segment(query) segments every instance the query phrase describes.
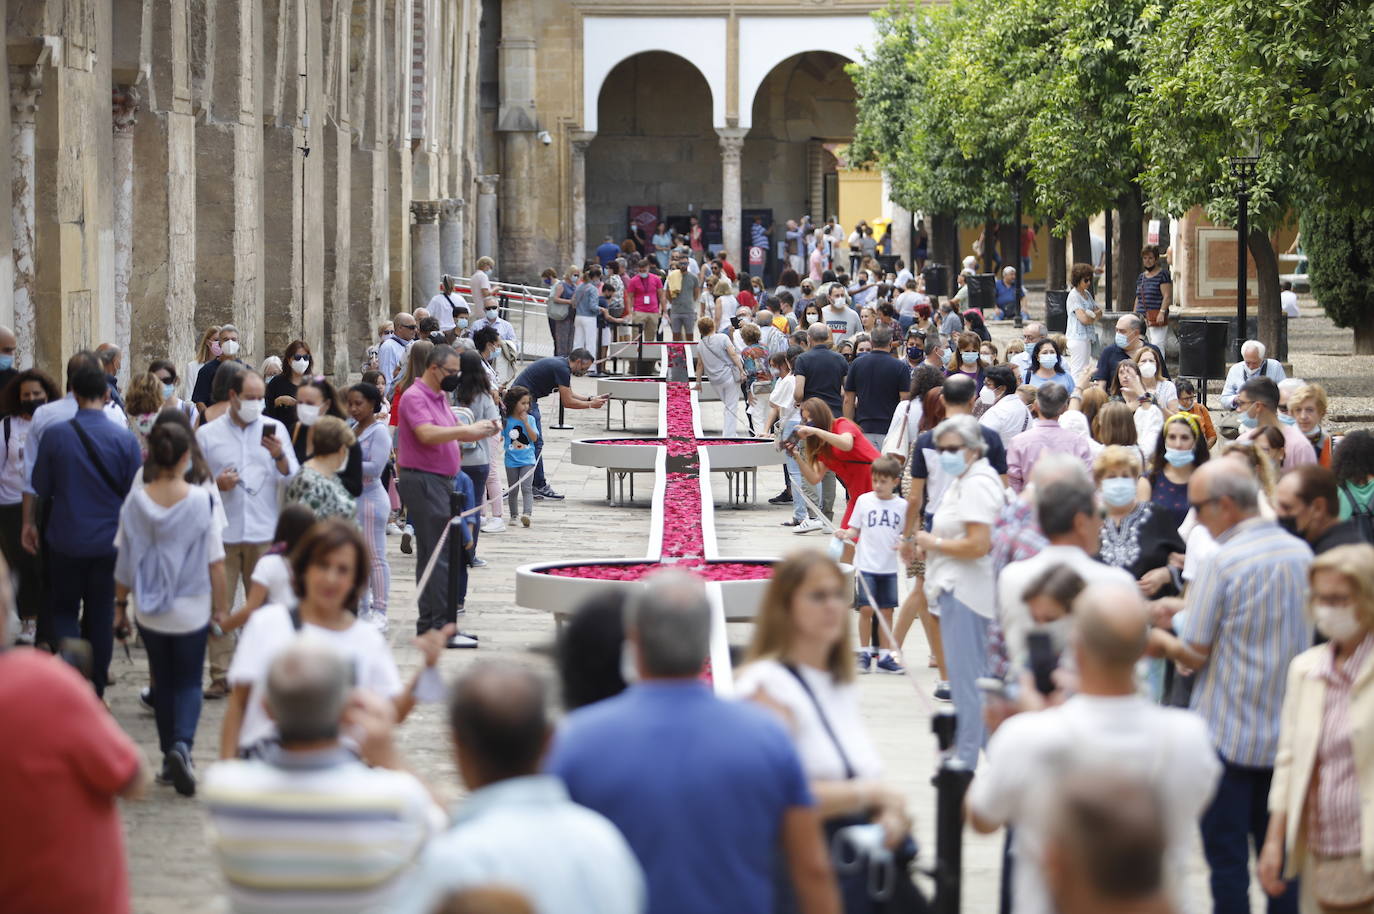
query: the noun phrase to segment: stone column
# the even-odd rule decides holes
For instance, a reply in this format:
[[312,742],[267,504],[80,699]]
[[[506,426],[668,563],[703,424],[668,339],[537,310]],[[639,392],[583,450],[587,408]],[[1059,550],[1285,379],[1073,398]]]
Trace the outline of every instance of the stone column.
[[478,188],[476,238],[476,257],[489,256],[496,260],[497,220],[497,190],[500,174],[477,175]]
[[114,267],[114,303],[115,342],[126,355],[122,360],[119,379],[121,386],[127,389],[129,366],[133,359],[130,353],[131,333],[131,310],[129,290],[133,258],[133,188],[134,128],[141,99],[138,90],[131,86],[116,86],[112,93],[113,165],[114,188],[113,199],[113,223],[115,250]]
[[886,246],[887,252],[900,258],[914,271],[914,266],[910,261],[910,253],[912,226],[912,213],[900,206],[891,199],[891,181],[885,172],[882,177],[882,205],[883,215],[891,220],[889,227],[889,242]]
[[580,265],[587,259],[586,220],[586,179],[585,158],[587,149],[595,135],[593,131],[576,130],[570,133],[572,159],[571,186],[572,250],[571,262]]
[[411,227],[411,310],[425,306],[435,293],[440,273],[440,242],[438,220],[440,204],[434,201],[413,201],[410,206],[414,221]]
[[439,242],[441,271],[445,274],[455,276],[462,275],[462,219],[465,205],[462,199],[447,199],[439,202]]
[[35,132],[38,97],[42,89],[42,68],[38,66],[15,66],[9,68],[10,96],[12,123],[12,211],[14,278],[14,329],[17,340],[16,367],[23,369],[33,366],[36,349],[34,292],[36,276],[34,253],[35,247]]
[[715,129],[719,136],[722,153],[722,224],[723,244],[737,270],[742,273],[744,269],[741,232],[741,151],[747,128],[719,128]]

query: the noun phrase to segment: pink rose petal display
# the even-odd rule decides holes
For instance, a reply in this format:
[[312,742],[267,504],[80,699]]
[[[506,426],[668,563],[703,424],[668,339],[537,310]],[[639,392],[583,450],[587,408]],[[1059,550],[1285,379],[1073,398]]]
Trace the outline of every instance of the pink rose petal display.
[[[637,581],[664,567],[673,567],[689,571],[708,581],[763,580],[770,578],[773,564],[766,562],[707,561],[704,556],[703,509],[699,474],[695,472],[696,462],[690,461],[693,472],[671,472],[666,474],[662,516],[661,562],[614,562],[548,567],[542,572],[553,576],[610,581]],[[692,394],[688,383],[668,381],[665,385],[666,438],[596,439],[591,443],[633,446],[665,446],[671,457],[695,457],[697,447],[755,442],[759,439],[743,438],[704,440],[695,437]],[[684,342],[671,351],[681,353]],[[703,676],[709,681],[709,665]]]

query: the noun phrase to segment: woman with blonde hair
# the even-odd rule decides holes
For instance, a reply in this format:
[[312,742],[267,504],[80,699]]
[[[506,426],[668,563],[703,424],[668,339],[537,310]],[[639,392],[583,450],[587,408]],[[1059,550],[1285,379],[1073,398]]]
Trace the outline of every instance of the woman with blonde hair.
[[1287,409],[1298,428],[1312,445],[1319,465],[1331,468],[1334,442],[1333,436],[1322,425],[1328,411],[1328,399],[1324,387],[1314,382],[1310,382],[1297,388],[1289,396]]
[[356,443],[356,436],[343,420],[333,415],[327,415],[320,418],[311,430],[314,455],[302,463],[299,471],[288,484],[285,494],[286,503],[298,502],[309,506],[319,520],[337,516],[356,524],[356,499],[348,491],[338,476],[349,461],[350,451]]
[[187,363],[185,372],[182,376],[186,381],[187,387],[184,392],[187,399],[189,400],[197,378],[202,367],[207,363],[219,357],[220,351],[218,340],[220,327],[216,325],[208,328],[202,336],[197,348],[195,358]]
[[1368,725],[1374,718],[1374,563],[1374,548],[1362,544],[1336,547],[1316,557],[1309,568],[1309,615],[1327,642],[1299,654],[1290,664],[1280,720],[1279,742],[1268,802],[1270,814],[1266,837],[1258,861],[1258,876],[1266,892],[1276,898],[1292,888],[1284,882],[1301,876],[1302,912],[1374,912],[1374,777],[1374,732]]
[[874,822],[882,826],[886,846],[894,848],[909,836],[911,824],[902,795],[881,782],[882,762],[862,723],[856,686],[851,613],[853,584],[834,561],[820,552],[795,553],[776,565],[755,621],[754,637],[736,683],[738,694],[775,712],[792,737],[828,834],[846,825]]
[[[1152,394],[1146,387],[1140,367],[1131,359],[1123,359],[1119,364],[1111,380],[1111,400],[1123,403],[1132,410],[1134,423],[1137,431],[1137,444],[1141,450],[1143,460],[1148,461],[1152,455],[1157,436],[1162,427],[1164,417]],[[1174,393],[1175,402],[1178,396]]]
[[722,275],[714,285],[712,291],[715,297],[714,304],[714,311],[708,313],[713,317],[715,326],[722,328],[731,323],[739,307],[739,302],[734,293],[734,287],[728,278]]

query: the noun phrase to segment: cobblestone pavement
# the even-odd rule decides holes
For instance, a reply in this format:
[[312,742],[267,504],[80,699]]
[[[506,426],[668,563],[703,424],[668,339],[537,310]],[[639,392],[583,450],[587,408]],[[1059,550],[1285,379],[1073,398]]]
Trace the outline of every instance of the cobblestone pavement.
[[[575,431],[550,431],[545,457],[553,485],[568,498],[563,502],[536,502],[532,527],[482,537],[480,552],[490,566],[473,571],[465,626],[482,635],[480,651],[448,651],[440,667],[448,678],[478,660],[507,662],[549,674],[550,662],[537,651],[551,642],[555,628],[548,615],[514,606],[514,567],[524,562],[565,557],[617,557],[642,555],[647,545],[648,504],[619,508],[606,507],[603,471],[573,465],[566,459],[570,438],[605,435],[602,414],[569,413]],[[168,787],[154,787],[146,801],[125,804],[123,812],[132,873],[133,909],[138,914],[177,914],[217,910],[220,883],[206,846],[203,809],[197,800],[182,800]],[[934,739],[930,734],[930,703],[919,700],[906,677],[871,675],[860,679],[862,714],[886,765],[888,780],[909,798],[924,860],[934,851],[935,792],[929,781],[936,762]],[[760,506],[733,510],[723,505],[727,493],[723,477],[716,477],[717,525],[722,555],[782,555],[801,546],[822,548],[820,533],[799,537],[778,525],[791,511],[762,503],[783,487],[780,467],[760,470]],[[420,706],[398,731],[399,742],[414,768],[455,800],[461,797],[440,706]],[[112,669],[118,682],[106,692],[118,721],[152,758],[157,748],[152,716],[139,710],[136,690],[146,682],[146,661],[137,649],[130,664],[119,651]],[[964,912],[996,912],[1002,835],[983,837],[968,833],[964,843]],[[393,574],[391,642],[404,676],[414,672],[419,655],[409,643],[414,617],[413,558],[400,554],[398,537],[388,539]],[[214,760],[224,701],[206,702],[193,756],[201,771]],[[931,694],[936,672],[926,668],[927,649],[918,624],[908,638],[906,653],[922,694]],[[630,405],[631,433],[652,434],[655,415],[648,405]],[[1198,853],[1189,875],[1192,898],[1206,901],[1205,868]],[[719,434],[720,406],[706,405],[706,434]],[[751,626],[731,625],[731,643],[747,644]],[[592,393],[592,381],[576,381],[579,392]],[[641,499],[648,486],[636,487]]]

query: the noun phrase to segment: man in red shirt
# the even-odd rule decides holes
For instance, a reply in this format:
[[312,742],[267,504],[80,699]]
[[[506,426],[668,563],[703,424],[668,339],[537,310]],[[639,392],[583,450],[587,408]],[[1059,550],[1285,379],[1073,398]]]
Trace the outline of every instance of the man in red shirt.
[[[46,914],[50,912],[82,912],[86,914],[126,914],[129,910],[129,886],[124,841],[116,799],[141,797],[148,784],[148,769],[137,746],[116,724],[87,681],[61,659],[30,648],[18,647],[0,652],[0,732],[7,735],[5,749],[0,754],[0,792],[5,798],[0,830],[0,907],[9,914]],[[9,597],[0,597],[0,644],[8,644]],[[0,594],[11,594],[9,575],[0,562]]]
[[728,252],[725,250],[721,250],[718,255],[718,259],[720,270],[730,279],[733,284],[737,279],[737,274],[733,265],[728,262]]

